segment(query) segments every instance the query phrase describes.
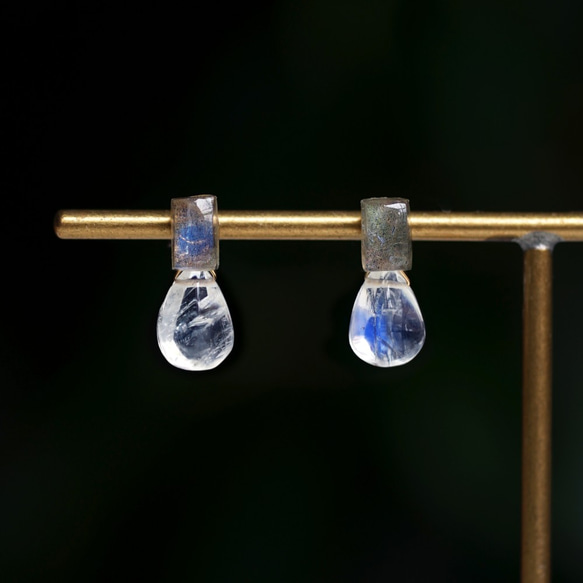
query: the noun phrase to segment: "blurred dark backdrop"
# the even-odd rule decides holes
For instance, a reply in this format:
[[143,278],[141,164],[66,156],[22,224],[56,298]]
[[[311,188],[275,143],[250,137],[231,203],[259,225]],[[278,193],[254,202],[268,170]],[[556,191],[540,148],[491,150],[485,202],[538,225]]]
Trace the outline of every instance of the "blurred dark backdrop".
[[[571,0],[524,2],[336,2],[190,3],[188,8],[97,1],[21,3],[2,8],[2,68],[4,283],[0,417],[0,572],[3,581],[38,582],[160,581],[239,582],[517,581],[519,573],[521,321],[521,251],[513,244],[415,243],[411,279],[429,329],[426,346],[413,363],[380,371],[357,360],[347,344],[350,309],[363,278],[357,242],[223,242],[218,277],[234,317],[237,348],[220,368],[200,375],[172,369],[159,354],[155,337],[156,314],[172,279],[169,246],[163,241],[61,241],[53,234],[52,219],[58,209],[164,209],[172,197],[213,192],[221,209],[358,209],[361,197],[407,196],[414,211],[581,211],[583,135],[582,3]],[[581,353],[582,246],[560,244],[556,251],[553,513],[553,582],[582,581],[583,499]]]

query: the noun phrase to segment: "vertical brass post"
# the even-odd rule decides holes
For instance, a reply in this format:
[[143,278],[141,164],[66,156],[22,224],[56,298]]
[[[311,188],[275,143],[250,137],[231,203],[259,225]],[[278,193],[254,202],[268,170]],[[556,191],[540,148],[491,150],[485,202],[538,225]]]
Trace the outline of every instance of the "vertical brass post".
[[550,583],[551,438],[552,384],[552,250],[559,237],[545,233],[532,233],[519,240],[524,252],[523,364],[522,463],[521,583]]

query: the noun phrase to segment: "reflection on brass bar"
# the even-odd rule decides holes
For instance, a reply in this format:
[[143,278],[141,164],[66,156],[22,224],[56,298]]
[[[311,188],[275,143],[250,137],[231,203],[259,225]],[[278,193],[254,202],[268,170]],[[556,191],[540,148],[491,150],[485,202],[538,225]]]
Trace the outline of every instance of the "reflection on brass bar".
[[171,239],[171,217],[170,210],[164,211],[134,211],[128,210],[120,211],[72,210],[58,211],[55,217],[54,226],[56,234],[62,239]]
[[[412,212],[409,218],[413,240],[472,241],[501,240],[508,241],[521,237],[532,231],[544,231],[555,234],[567,241],[583,241],[583,213],[544,214],[540,213],[472,213]],[[289,239],[304,240],[359,240],[361,236],[360,211],[219,211],[220,239],[279,240]],[[55,231],[61,239],[169,239],[171,235],[170,210],[156,211],[64,210],[58,212],[55,218]]]
[[321,211],[317,212],[301,211],[226,211],[219,214],[220,235],[221,239],[242,239],[251,240],[255,239],[278,240],[290,239],[303,240],[359,240],[361,236],[361,213],[346,211]]
[[555,234],[565,241],[583,241],[583,213],[449,213],[442,213],[419,212],[411,214],[411,222],[413,238],[419,240],[472,241],[481,241],[494,240],[507,241],[522,237],[527,234],[536,231],[542,231]]
[[550,514],[551,480],[551,424],[552,366],[552,248],[526,248],[524,255],[523,367],[523,417],[522,440],[522,526],[521,583],[550,583]]

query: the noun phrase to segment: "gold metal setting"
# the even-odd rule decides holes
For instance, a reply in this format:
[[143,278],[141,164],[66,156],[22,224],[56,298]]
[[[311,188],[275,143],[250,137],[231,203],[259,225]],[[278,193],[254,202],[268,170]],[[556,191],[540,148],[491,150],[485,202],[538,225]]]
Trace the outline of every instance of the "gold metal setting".
[[[185,270],[177,270],[174,277],[174,280],[177,280],[179,277]],[[215,281],[216,281],[216,271],[214,270],[210,270],[209,272]],[[204,270],[188,270],[191,271],[206,271]]]
[[[406,285],[410,286],[410,279],[407,275],[405,271],[399,270],[398,269],[398,273],[405,279],[406,283]],[[369,271],[365,272],[365,277],[369,277],[371,272],[367,272]]]

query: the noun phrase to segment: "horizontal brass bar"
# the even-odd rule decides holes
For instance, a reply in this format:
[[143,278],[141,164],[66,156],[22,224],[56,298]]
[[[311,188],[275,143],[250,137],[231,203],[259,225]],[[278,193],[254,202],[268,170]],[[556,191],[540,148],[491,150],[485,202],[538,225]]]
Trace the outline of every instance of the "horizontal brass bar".
[[[565,241],[583,241],[583,213],[488,213],[412,212],[409,218],[413,239],[429,241],[485,241],[492,240],[509,241],[534,231],[543,231],[555,234]],[[219,211],[220,239],[259,240],[359,240],[361,236],[360,211]],[[63,239],[171,239],[171,216],[169,210],[130,211],[98,210],[63,210],[56,213],[54,226],[56,234]]]

